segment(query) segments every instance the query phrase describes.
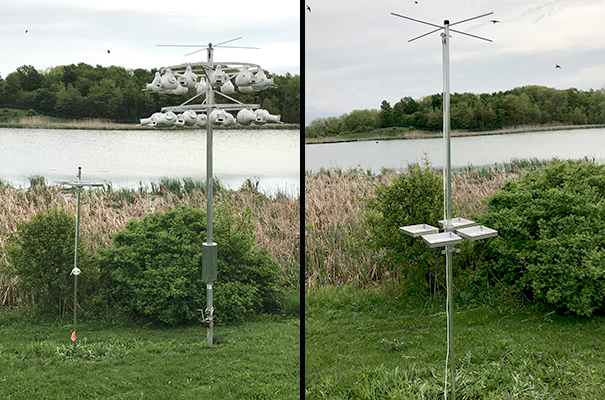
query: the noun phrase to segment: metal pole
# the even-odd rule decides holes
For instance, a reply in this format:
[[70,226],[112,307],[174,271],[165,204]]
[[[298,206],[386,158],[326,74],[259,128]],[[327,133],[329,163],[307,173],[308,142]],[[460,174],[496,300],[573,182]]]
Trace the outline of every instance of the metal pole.
[[[445,231],[449,232],[453,231],[451,220],[451,159],[450,136],[450,95],[449,62],[449,20],[444,20],[444,32],[442,33],[443,53],[443,127],[445,144],[446,160],[445,164],[446,198],[443,200],[446,202]],[[453,318],[454,317],[453,310],[452,275],[453,270],[452,265],[452,253],[454,250],[454,246],[446,246],[445,250],[446,258],[447,301],[448,302],[447,311],[448,315],[447,324],[450,363],[451,383],[451,399],[455,400],[455,374]]]
[[447,324],[449,349],[451,382],[451,399],[455,400],[455,369],[454,350],[453,315],[453,305],[452,282],[452,253],[454,249],[453,246],[447,246],[445,252],[446,250],[447,289],[447,297],[448,307],[447,311],[448,315]]
[[[80,195],[81,187],[77,186],[76,188],[77,196],[77,209],[76,218],[75,241],[74,264],[74,269],[77,268],[78,256],[78,249],[79,227],[80,203]],[[76,318],[77,302],[77,274],[75,274],[74,281],[74,334],[76,331],[76,326],[77,322]],[[81,167],[78,167],[78,181],[82,180],[81,179]],[[76,346],[75,339],[73,342],[75,351]]]
[[[208,84],[207,99],[206,98],[207,106],[207,164],[206,168],[207,172],[206,186],[207,208],[207,244],[211,246],[213,242],[212,238],[213,216],[212,212],[213,192],[213,137],[212,124],[210,116],[214,103],[214,95],[211,81],[209,80]],[[212,319],[213,303],[212,280],[207,283],[207,307],[206,312],[207,318],[210,318],[210,323],[207,329],[207,345],[213,345],[213,328]],[[210,48],[208,54],[210,63],[212,55]],[[211,266],[205,266],[206,269]]]
[[450,137],[450,89],[449,66],[449,20],[444,20],[445,32],[442,34],[443,42],[443,124],[446,158],[445,166],[446,192],[446,222],[448,226],[451,225],[451,160]]

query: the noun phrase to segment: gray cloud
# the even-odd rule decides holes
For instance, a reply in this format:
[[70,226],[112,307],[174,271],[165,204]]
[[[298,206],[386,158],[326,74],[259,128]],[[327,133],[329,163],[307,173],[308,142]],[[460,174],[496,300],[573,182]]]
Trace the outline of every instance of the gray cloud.
[[[605,81],[605,44],[593,39],[605,34],[605,28],[600,20],[605,10],[604,1],[544,1],[529,3],[518,0],[505,0],[495,3],[484,0],[467,0],[454,3],[443,0],[419,0],[416,6],[413,1],[389,0],[380,3],[334,0],[327,5],[320,3],[314,6],[312,13],[305,14],[306,41],[305,57],[306,123],[318,117],[337,116],[355,109],[378,108],[383,99],[393,103],[406,96],[417,98],[442,92],[442,56],[441,41],[437,33],[410,43],[409,39],[430,31],[431,27],[391,16],[391,12],[438,24],[447,19],[454,22],[492,11],[493,16],[457,25],[457,29],[494,40],[489,43],[453,33],[450,46],[451,68],[451,90],[455,92],[491,93],[531,84],[560,88],[601,89]],[[489,19],[501,20],[499,24],[490,24]],[[555,70],[555,62],[564,67]]]

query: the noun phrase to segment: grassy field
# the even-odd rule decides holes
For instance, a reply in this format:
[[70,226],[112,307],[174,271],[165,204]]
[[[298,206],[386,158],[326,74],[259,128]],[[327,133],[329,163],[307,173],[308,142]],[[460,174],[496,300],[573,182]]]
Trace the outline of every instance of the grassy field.
[[[318,399],[443,399],[446,364],[446,333],[445,296],[421,299],[386,288],[361,290],[350,286],[325,286],[321,288],[307,288],[305,299],[305,388],[307,400]],[[462,299],[455,297],[455,330],[456,399],[605,399],[605,317],[580,318],[554,314],[538,307],[519,304],[501,299],[483,304],[465,304]]]
[[1,311],[0,316],[0,398],[17,400],[42,399],[199,399],[207,398],[224,399],[298,399],[300,395],[300,317],[263,316],[257,321],[230,326],[216,326],[214,330],[215,346],[206,345],[206,330],[201,327],[179,328],[165,328],[123,323],[79,323],[75,351],[70,336],[73,325],[71,320],[38,320],[21,311]]

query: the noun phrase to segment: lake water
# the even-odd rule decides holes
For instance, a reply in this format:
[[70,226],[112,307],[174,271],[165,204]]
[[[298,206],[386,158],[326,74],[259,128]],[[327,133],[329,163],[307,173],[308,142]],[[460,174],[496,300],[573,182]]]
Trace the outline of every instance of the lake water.
[[[59,180],[70,180],[76,177],[78,167],[82,167],[82,180],[99,182],[110,181],[114,187],[139,187],[140,182],[146,185],[163,177],[178,178],[188,177],[205,182],[206,176],[206,130],[157,130],[133,131],[33,129],[20,129],[0,128],[0,179],[22,187],[28,186],[28,176],[43,175],[49,184]],[[278,190],[297,197],[300,192],[300,130],[227,130],[215,129],[213,133],[213,173],[224,185],[236,189],[248,178],[259,181],[259,189],[266,194],[275,194]]]
[[[515,158],[526,158],[549,159],[556,157],[563,159],[590,157],[602,163],[605,159],[605,129],[568,130],[480,136],[458,137],[451,138],[451,164],[453,168],[490,165],[509,162]],[[425,155],[435,168],[442,168],[445,162],[444,155],[444,138],[426,139],[375,141],[305,145],[305,169],[311,171],[334,168],[347,169],[360,167],[364,170],[379,172],[381,168],[404,169],[410,164],[420,162]]]

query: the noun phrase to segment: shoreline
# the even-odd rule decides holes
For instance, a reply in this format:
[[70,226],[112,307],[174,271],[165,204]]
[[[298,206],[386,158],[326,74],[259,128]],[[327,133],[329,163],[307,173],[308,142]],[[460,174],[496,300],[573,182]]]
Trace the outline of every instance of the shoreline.
[[[197,126],[191,127],[163,127],[159,128],[150,126],[144,126],[134,123],[130,124],[126,123],[116,123],[97,120],[86,120],[76,121],[57,122],[47,121],[31,123],[23,122],[0,122],[0,128],[21,129],[61,129],[84,130],[139,130],[143,131],[164,130],[206,130],[205,126],[202,128]],[[213,125],[213,129],[226,130],[232,129],[243,130],[264,130],[268,129],[275,130],[300,130],[300,124],[288,123],[277,124],[275,123],[268,123],[263,125],[251,125],[247,126],[237,125],[226,127],[218,125]]]
[[[410,130],[406,128],[390,127],[363,133],[346,134],[341,136],[333,136],[314,138],[305,138],[305,145],[310,144],[316,144],[337,143],[367,141],[406,140],[438,138],[443,138],[442,131],[434,132],[415,130]],[[472,132],[474,131],[454,130],[451,131],[451,137],[480,136],[511,134],[531,132],[537,132],[567,130],[594,129],[605,128],[605,124],[592,124],[590,125],[532,125],[506,128],[498,130]]]

